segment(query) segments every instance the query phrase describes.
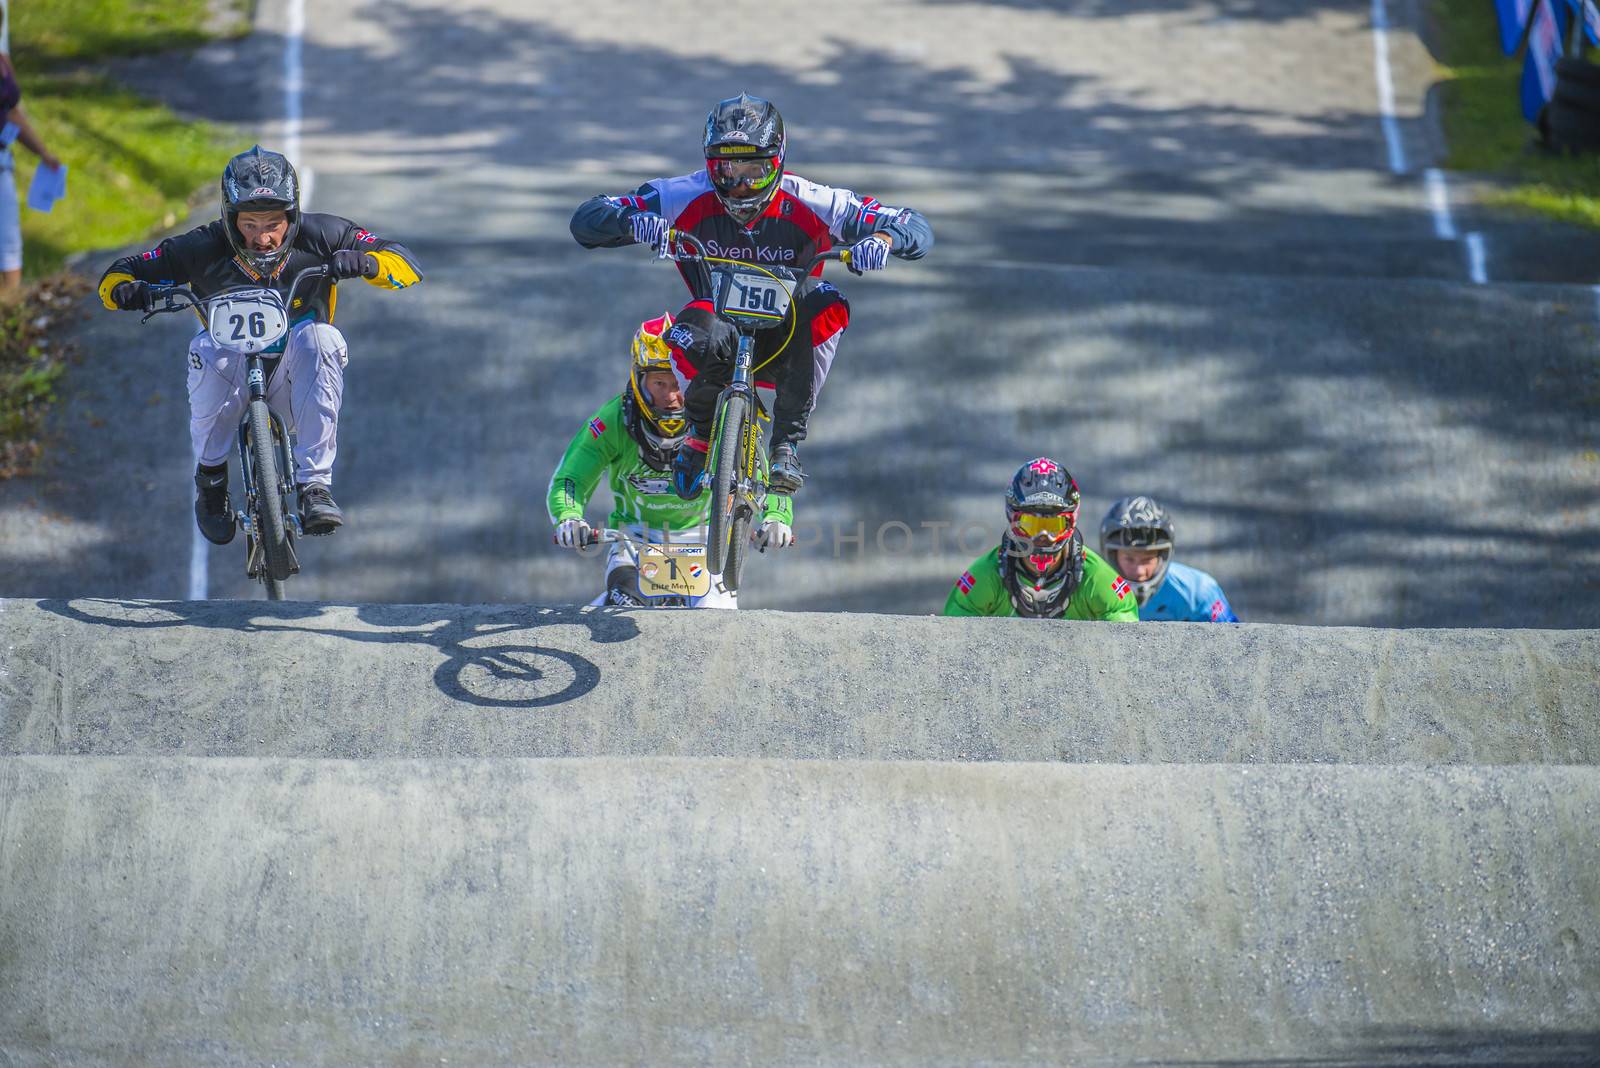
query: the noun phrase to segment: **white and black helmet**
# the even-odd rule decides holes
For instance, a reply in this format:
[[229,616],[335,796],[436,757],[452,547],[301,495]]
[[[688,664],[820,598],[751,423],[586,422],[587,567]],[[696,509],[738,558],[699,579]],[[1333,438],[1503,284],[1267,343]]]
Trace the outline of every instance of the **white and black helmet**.
[[1142,606],[1159,590],[1165,579],[1172,556],[1175,540],[1174,525],[1168,512],[1152,497],[1145,495],[1131,495],[1116,501],[1103,519],[1100,529],[1100,554],[1120,572],[1113,551],[1126,549],[1160,553],[1160,564],[1150,580],[1133,584],[1137,600]]
[[[231,158],[221,178],[221,216],[229,242],[239,257],[253,269],[264,276],[270,276],[288,254],[299,229],[301,218],[298,175],[287,157],[257,145]],[[282,243],[270,252],[251,250],[236,226],[240,212],[285,211],[290,226]]]

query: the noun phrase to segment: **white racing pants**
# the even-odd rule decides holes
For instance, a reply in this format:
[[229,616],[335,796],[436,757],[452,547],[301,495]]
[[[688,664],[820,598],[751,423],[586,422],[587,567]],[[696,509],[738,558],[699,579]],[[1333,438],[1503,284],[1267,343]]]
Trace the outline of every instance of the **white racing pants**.
[[[344,368],[348,358],[346,340],[333,325],[306,320],[291,327],[278,367],[271,372],[265,399],[294,435],[295,480],[301,484],[320,483],[330,487],[337,448],[337,423],[342,400]],[[203,329],[192,339],[189,351],[188,388],[191,412],[191,437],[196,462],[210,466],[225,464],[236,440],[237,430],[249,400],[246,356],[219,349]]]
[[[728,591],[723,585],[719,575],[713,575],[710,588],[705,595],[691,598],[688,606],[692,608],[726,609],[733,610],[738,608],[736,591]],[[611,544],[607,558],[606,576],[608,580],[613,572],[622,567],[632,567],[637,568],[639,561],[635,543],[618,541]],[[629,529],[628,534],[640,542],[660,542],[663,532],[646,533],[643,529]],[[600,606],[606,603],[609,588],[590,602],[590,606]],[[701,528],[693,542],[703,542],[706,532]]]

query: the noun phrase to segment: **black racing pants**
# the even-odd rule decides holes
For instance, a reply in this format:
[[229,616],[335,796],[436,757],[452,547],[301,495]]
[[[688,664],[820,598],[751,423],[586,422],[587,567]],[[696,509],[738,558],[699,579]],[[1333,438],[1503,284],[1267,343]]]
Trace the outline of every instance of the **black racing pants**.
[[[793,333],[782,326],[755,334],[752,376],[756,384],[776,389],[771,444],[804,440],[809,418],[849,321],[849,305],[841,292],[830,283],[810,277],[799,288],[795,304],[797,315]],[[716,316],[709,301],[693,301],[680,312],[668,337],[678,378],[686,384],[685,405],[696,436],[704,440],[710,437],[718,394],[731,381],[739,334],[729,321]]]

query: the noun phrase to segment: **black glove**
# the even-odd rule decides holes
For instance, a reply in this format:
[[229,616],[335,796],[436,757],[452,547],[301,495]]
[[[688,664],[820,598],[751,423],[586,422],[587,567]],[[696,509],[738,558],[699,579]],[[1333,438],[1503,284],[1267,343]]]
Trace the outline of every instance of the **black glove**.
[[366,251],[341,249],[334,252],[330,264],[332,276],[337,279],[364,278],[376,278],[379,269],[377,260]]
[[111,299],[119,310],[148,312],[154,310],[155,300],[149,284],[141,279],[119,282],[111,291]]

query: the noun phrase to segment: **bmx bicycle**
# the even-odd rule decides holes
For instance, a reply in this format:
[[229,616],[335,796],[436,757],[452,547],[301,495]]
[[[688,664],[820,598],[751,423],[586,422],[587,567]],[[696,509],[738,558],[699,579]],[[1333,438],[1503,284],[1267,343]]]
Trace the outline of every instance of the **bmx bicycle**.
[[237,287],[200,299],[187,286],[151,286],[151,296],[162,303],[143,316],[141,324],[158,315],[194,309],[217,348],[245,357],[249,399],[237,432],[245,508],[235,511],[234,522],[246,535],[246,575],[262,582],[271,601],[284,600],[287,580],[301,570],[294,543],[303,533],[294,500],[295,483],[290,434],[266,401],[267,373],[263,352],[286,336],[292,324],[289,311],[302,284],[328,276],[326,265],[301,270],[285,296],[267,287]]
[[792,307],[795,290],[818,264],[831,259],[849,264],[849,249],[834,249],[819,253],[796,269],[707,255],[704,244],[691,233],[669,228],[662,246],[664,259],[699,264],[698,283],[710,292],[696,292],[696,298],[711,300],[715,314],[732,324],[739,333],[732,378],[718,396],[708,454],[712,495],[706,551],[711,573],[719,574],[727,590],[737,591],[753,518],[763,510],[768,490],[752,366],[755,334],[788,325],[792,333],[797,320]]

